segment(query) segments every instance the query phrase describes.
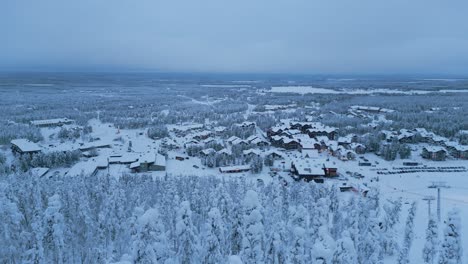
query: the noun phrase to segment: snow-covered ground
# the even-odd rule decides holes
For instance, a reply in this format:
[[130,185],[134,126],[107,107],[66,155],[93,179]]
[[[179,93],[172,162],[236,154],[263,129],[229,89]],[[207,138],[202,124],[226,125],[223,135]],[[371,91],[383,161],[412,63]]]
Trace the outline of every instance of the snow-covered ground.
[[384,94],[391,94],[414,95],[418,95],[431,93],[435,92],[444,93],[449,93],[468,92],[468,90],[464,89],[457,90],[449,89],[441,90],[437,91],[417,90],[408,90],[386,89],[371,89],[367,90],[357,89],[352,89],[338,90],[322,88],[315,87],[309,86],[272,86],[270,92],[276,93],[287,93],[310,94],[351,94],[360,95],[381,93]]

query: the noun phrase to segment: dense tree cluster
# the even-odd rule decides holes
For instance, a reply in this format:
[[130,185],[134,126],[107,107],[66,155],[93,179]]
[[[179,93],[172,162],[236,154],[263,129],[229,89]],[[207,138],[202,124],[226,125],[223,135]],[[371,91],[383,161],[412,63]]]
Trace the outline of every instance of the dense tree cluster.
[[[401,204],[397,202],[380,201],[378,192],[373,189],[366,197],[356,196],[349,200],[339,198],[336,186],[296,183],[286,186],[275,180],[270,184],[259,186],[241,179],[222,180],[210,177],[177,177],[155,178],[144,176],[125,175],[118,179],[111,176],[98,176],[35,178],[25,173],[3,177],[0,187],[0,206],[3,223],[0,227],[0,234],[4,243],[0,248],[0,262],[38,262],[69,263],[84,262],[103,263],[127,260],[142,263],[166,263],[223,263],[232,255],[237,255],[246,263],[346,263],[341,261],[348,259],[348,263],[378,263],[387,255],[385,247],[395,244],[395,225],[382,228],[382,219],[392,219],[397,223]],[[382,205],[391,209],[381,211]]]
[[169,134],[167,127],[165,125],[159,124],[161,125],[157,125],[149,127],[147,131],[148,137],[149,137],[153,139],[158,139],[163,138],[168,136]]
[[72,165],[77,162],[80,158],[82,154],[78,149],[73,151],[57,151],[45,153],[37,153],[30,155],[25,155],[19,156],[16,160],[14,164],[17,170],[23,171],[27,171],[31,168],[40,167],[54,168],[59,167],[68,167]]
[[12,139],[25,138],[34,142],[37,142],[43,139],[40,129],[36,127],[23,124],[12,123],[2,122],[0,125],[1,129],[0,130],[0,145],[9,144]]

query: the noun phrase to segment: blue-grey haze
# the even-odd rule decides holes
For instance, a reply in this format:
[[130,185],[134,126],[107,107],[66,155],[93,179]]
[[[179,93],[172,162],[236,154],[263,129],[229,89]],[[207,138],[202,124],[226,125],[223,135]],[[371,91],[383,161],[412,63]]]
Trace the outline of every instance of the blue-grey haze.
[[282,0],[230,1],[208,0],[189,1],[125,0],[83,0],[77,1],[55,0],[2,0],[0,4],[0,70],[107,71],[231,72],[333,74],[465,74],[468,69],[468,1],[400,0],[385,1],[377,0],[350,1]]

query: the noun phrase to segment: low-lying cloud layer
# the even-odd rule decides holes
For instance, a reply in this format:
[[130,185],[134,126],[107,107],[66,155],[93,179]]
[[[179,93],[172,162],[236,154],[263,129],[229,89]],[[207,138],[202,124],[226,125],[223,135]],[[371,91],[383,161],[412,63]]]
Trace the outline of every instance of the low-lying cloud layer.
[[18,0],[0,2],[0,69],[65,70],[146,70],[172,71],[223,72],[341,73],[401,73],[405,74],[420,73],[463,74],[468,72],[468,1],[454,1],[449,2],[428,0],[406,1],[402,0],[384,1],[367,0],[361,1],[306,1],[246,0],[228,1],[206,0],[193,1],[117,0],[82,0],[78,1],[46,0],[38,1]]

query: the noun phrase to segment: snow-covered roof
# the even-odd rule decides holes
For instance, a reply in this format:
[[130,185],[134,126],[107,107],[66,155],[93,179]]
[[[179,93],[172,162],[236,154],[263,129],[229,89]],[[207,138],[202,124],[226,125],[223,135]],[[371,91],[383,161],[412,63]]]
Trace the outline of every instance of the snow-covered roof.
[[429,152],[439,152],[441,151],[446,152],[446,149],[442,147],[438,146],[426,146],[423,148]]
[[39,126],[50,125],[57,125],[69,123],[73,121],[73,120],[66,118],[58,118],[54,119],[38,120],[34,120],[30,122],[33,125]]
[[199,129],[203,128],[204,125],[202,124],[186,124],[184,125],[177,125],[172,127],[173,130],[178,131],[185,132],[191,130]]
[[136,153],[124,153],[122,154],[108,157],[109,163],[124,163],[122,164],[128,163],[132,163],[138,160],[138,154]]
[[32,175],[37,177],[41,177],[46,174],[49,170],[49,168],[43,167],[36,167],[38,168],[34,168],[30,169],[31,176]]
[[218,151],[218,154],[221,154],[232,155],[232,152],[228,149],[226,148],[221,149],[223,150]]
[[255,126],[255,122],[250,122],[244,121],[246,122],[242,122],[241,124],[236,124],[236,126],[242,127]]
[[325,173],[323,168],[325,163],[321,161],[323,160],[316,160],[304,159],[298,158],[300,159],[294,159],[293,162],[294,166],[296,169],[298,174],[301,175],[321,175],[325,176]]
[[239,165],[237,166],[233,166],[221,167],[219,168],[220,172],[224,172],[237,171],[245,171],[250,170],[250,166],[248,165]]
[[222,132],[226,131],[227,128],[223,126],[217,126],[219,127],[215,127],[214,130],[216,132]]
[[88,161],[86,162],[80,162],[71,167],[66,174],[68,176],[79,176],[83,174],[84,175],[91,175],[95,173],[97,169],[97,162],[93,161]]
[[284,144],[288,144],[294,142],[299,143],[298,140],[285,137],[282,137],[282,140]]
[[236,136],[231,136],[231,137],[227,139],[227,142],[231,143],[236,140],[239,139],[241,139]]
[[310,139],[306,141],[301,141],[300,144],[303,150],[304,149],[313,149],[315,148],[315,144],[318,143],[317,141],[313,139]]
[[351,143],[350,146],[350,148],[355,149],[359,147],[364,148],[365,148],[365,145],[364,145],[360,143]]
[[266,152],[265,155],[266,156],[273,155],[277,155],[283,157],[284,155],[285,154],[276,150],[270,150]]
[[267,143],[269,142],[263,139],[257,138],[253,140],[249,143],[254,144],[265,143],[269,144]]
[[201,150],[201,153],[204,155],[210,155],[212,153],[216,152],[215,149],[211,148],[209,148],[207,149]]
[[288,130],[290,127],[287,125],[277,125],[273,127],[272,126],[271,131],[272,131],[276,133],[277,132],[281,130]]
[[351,144],[352,142],[352,137],[348,136],[344,136],[346,137],[339,137],[337,141],[340,143],[345,144]]
[[243,153],[244,155],[248,155],[252,154],[259,155],[261,154],[261,151],[257,149],[247,149],[249,150],[244,150]]
[[238,138],[230,143],[234,144],[232,145],[244,144],[248,144],[248,142],[246,142],[246,141],[239,138]]
[[83,151],[86,150],[95,148],[99,148],[112,146],[112,143],[108,141],[95,141],[87,143],[83,145],[79,148],[79,149]]
[[283,140],[282,139],[283,137],[276,135],[277,136],[273,136],[272,139],[272,140],[277,141]]
[[314,149],[302,149],[301,153],[302,155],[302,157],[314,158],[314,159],[319,157],[318,152],[318,150]]
[[258,138],[256,135],[253,135],[249,137],[245,140],[249,141],[249,142],[254,140]]
[[11,144],[14,145],[18,148],[23,152],[36,152],[41,151],[41,147],[35,143],[29,140],[25,139],[13,139],[15,140],[11,140]]

